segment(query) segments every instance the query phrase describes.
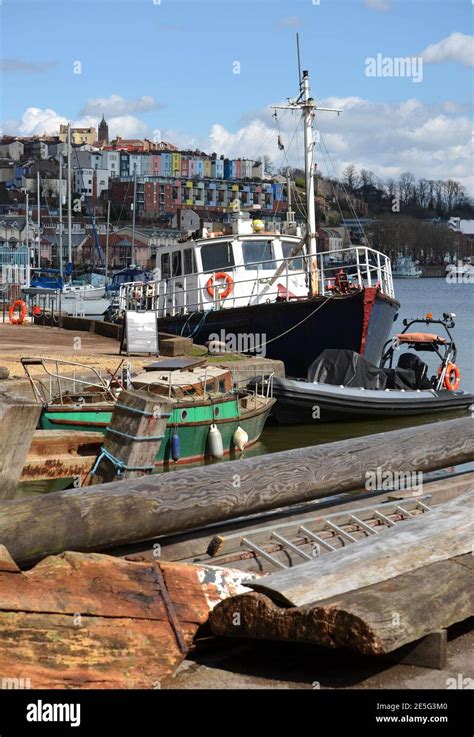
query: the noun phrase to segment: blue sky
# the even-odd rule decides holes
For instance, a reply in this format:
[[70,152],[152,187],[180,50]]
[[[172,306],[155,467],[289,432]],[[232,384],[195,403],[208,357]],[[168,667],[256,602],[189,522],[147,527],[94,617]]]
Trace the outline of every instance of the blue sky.
[[[140,136],[159,130],[162,138],[173,136],[177,144],[220,145],[226,153],[253,154],[239,149],[257,142],[263,130],[272,126],[267,106],[296,93],[295,32],[300,31],[303,68],[310,69],[314,96],[321,102],[335,97],[340,101],[352,100],[343,116],[350,121],[323,120],[320,127],[327,131],[330,150],[341,165],[350,160],[348,142],[357,143],[358,127],[364,122],[394,128],[395,140],[387,143],[387,131],[379,131],[380,151],[370,151],[370,136],[364,149],[356,150],[356,163],[374,168],[382,176],[397,163],[383,158],[382,140],[395,157],[403,136],[408,164],[418,141],[409,135],[416,127],[430,137],[431,125],[440,133],[443,124],[453,132],[452,145],[467,144],[472,76],[467,53],[474,5],[468,0],[319,0],[230,0],[60,0],[2,0],[2,56],[6,59],[2,80],[2,118],[4,131],[21,133],[49,131],[61,119],[94,123],[101,109],[112,122],[112,132]],[[412,78],[366,77],[365,65],[367,57],[417,57],[432,44],[438,45],[425,57],[422,82],[414,83]],[[455,168],[460,179],[468,176],[457,159]],[[422,156],[420,170],[424,177],[428,157]],[[73,63],[81,62],[81,74],[73,74]],[[240,63],[240,73],[235,75],[235,61]],[[267,153],[275,155],[273,141]],[[460,33],[459,42],[448,37]],[[401,127],[405,116],[405,137]]]

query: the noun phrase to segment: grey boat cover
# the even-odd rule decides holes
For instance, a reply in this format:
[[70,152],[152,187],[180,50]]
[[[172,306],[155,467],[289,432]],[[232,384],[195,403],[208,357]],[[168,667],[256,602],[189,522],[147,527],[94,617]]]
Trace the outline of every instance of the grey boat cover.
[[407,369],[384,369],[378,368],[358,353],[347,349],[325,349],[311,365],[308,370],[307,377],[308,381],[332,385],[350,387],[362,387],[366,389],[373,389],[382,390],[387,388],[394,389],[413,389],[416,381],[414,371]]

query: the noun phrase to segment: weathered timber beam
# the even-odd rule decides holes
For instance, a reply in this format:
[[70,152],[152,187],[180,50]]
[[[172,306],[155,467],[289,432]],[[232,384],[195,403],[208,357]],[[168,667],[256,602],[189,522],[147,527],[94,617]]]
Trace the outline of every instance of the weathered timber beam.
[[6,393],[0,393],[0,500],[13,499],[16,495],[16,491],[20,478],[21,473],[41,412],[41,405],[37,403]]
[[193,469],[106,484],[9,502],[0,506],[0,542],[7,546],[17,562],[22,563],[38,560],[48,554],[70,549],[86,551],[97,550],[197,528],[248,514],[282,507],[365,487],[367,471],[420,472],[468,462],[474,459],[474,419],[470,417],[321,445]]
[[301,606],[380,582],[432,563],[467,553],[472,547],[474,524],[474,489],[455,499],[440,505],[429,513],[406,520],[379,535],[372,536],[359,544],[351,544],[322,557],[295,567],[273,573],[252,585],[254,589],[266,594],[273,600],[291,606]]
[[300,607],[287,608],[279,606],[263,593],[242,594],[220,603],[210,615],[210,624],[214,635],[310,643],[333,648],[343,647],[368,655],[380,655],[391,652],[430,633],[466,619],[474,614],[473,559],[470,553],[462,556],[434,563],[368,587]]

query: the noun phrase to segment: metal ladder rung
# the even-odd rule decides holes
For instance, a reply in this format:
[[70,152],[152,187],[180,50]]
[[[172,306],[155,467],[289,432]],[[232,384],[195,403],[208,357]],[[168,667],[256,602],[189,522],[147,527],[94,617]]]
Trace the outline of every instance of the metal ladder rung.
[[257,545],[246,538],[242,538],[241,544],[246,546],[253,551],[257,553],[277,567],[286,570],[288,567],[280,561]]
[[303,551],[297,546],[276,532],[272,532],[272,538],[273,538],[295,552],[297,554],[307,560],[313,560],[313,557],[309,555],[304,551]]
[[349,542],[357,542],[357,538],[345,531],[340,527],[334,523],[329,520],[326,520],[326,526],[334,531],[341,537]]
[[412,517],[413,515],[413,513],[411,511],[407,510],[400,505],[396,505],[395,508],[398,511],[403,515],[405,515],[408,517]]
[[328,550],[333,551],[337,549],[326,541],[303,526],[299,527],[299,532],[303,532],[307,537],[320,545]]
[[390,519],[388,517],[378,510],[374,510],[374,516],[375,516],[386,524],[391,527],[396,526],[397,523]]
[[350,519],[354,521],[360,528],[368,533],[373,534],[377,534],[377,530],[369,525],[365,522],[364,521],[359,519],[356,515],[350,515]]

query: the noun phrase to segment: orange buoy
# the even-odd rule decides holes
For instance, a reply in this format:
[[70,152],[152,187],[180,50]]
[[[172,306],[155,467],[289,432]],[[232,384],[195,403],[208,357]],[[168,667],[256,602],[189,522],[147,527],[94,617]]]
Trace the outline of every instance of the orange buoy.
[[232,277],[228,274],[224,272],[218,272],[209,278],[206,284],[206,287],[209,295],[214,299],[214,281],[221,280],[225,280],[226,284],[225,288],[221,292],[217,292],[217,296],[221,299],[224,299],[230,295],[233,289],[234,283]]
[[[455,364],[450,362],[447,367],[444,379],[444,384],[445,388],[451,391],[455,391],[459,388],[460,384],[461,377],[459,367]],[[440,368],[438,373],[441,373],[441,366]]]
[[[14,325],[21,325],[23,322],[28,312],[28,308],[26,303],[22,300],[17,300],[11,304],[8,312],[10,323]],[[15,313],[17,309],[21,309],[18,318],[15,317]]]

